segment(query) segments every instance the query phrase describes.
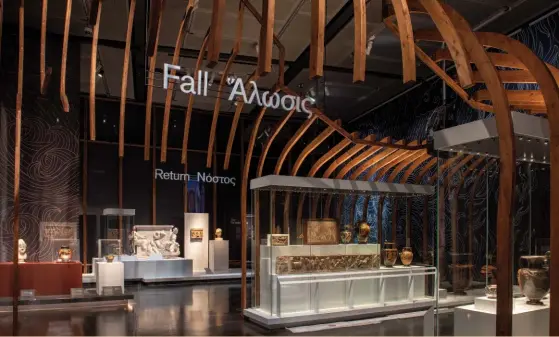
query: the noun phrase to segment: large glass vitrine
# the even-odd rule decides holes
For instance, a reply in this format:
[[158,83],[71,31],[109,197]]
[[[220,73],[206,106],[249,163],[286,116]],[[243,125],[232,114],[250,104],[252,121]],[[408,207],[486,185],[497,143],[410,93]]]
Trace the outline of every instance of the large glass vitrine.
[[251,306],[245,312],[246,316],[266,326],[284,326],[288,324],[307,324],[335,316],[346,320],[367,313],[382,315],[387,312],[428,309],[435,306],[437,277],[430,248],[433,240],[429,213],[425,230],[420,206],[425,198],[433,195],[434,189],[430,186],[279,176],[268,176],[253,180],[250,185],[253,192],[252,211],[255,223],[251,250],[254,274],[252,279]]
[[[514,203],[510,225],[499,216],[500,170],[499,141],[494,118],[466,124],[435,133],[435,146],[438,150],[437,189],[437,265],[440,275],[440,286],[447,298],[439,300],[439,305],[452,301],[464,301],[462,305],[455,307],[453,317],[454,335],[494,335],[502,321],[497,323],[497,312],[498,302],[512,301],[512,310],[502,313],[501,319],[511,318],[513,335],[549,335],[550,237],[550,175],[547,120],[513,111],[514,141],[517,155],[513,191]],[[512,287],[502,298],[497,296],[497,289],[504,286],[502,276],[509,277]],[[500,242],[510,247],[503,259],[498,252]],[[511,237],[503,236],[506,231],[499,227],[499,222],[506,223]],[[505,265],[500,261],[509,261],[511,265]]]

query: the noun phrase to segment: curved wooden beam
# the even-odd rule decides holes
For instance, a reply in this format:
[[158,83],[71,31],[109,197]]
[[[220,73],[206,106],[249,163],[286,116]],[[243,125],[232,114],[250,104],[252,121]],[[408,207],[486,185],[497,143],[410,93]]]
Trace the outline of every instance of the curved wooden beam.
[[[477,36],[481,43],[490,43],[500,49],[505,50],[519,59],[530,71],[537,80],[544,98],[548,113],[550,132],[550,147],[551,167],[559,167],[559,129],[559,89],[555,78],[547,65],[541,60],[527,47],[521,43],[513,39],[500,35],[488,33],[478,33]],[[550,196],[551,249],[559,250],[559,231],[555,225],[559,220],[559,211],[556,206],[559,202],[559,191],[556,186],[559,186],[559,174],[552,172],[550,179],[550,186],[552,186]],[[559,264],[556,259],[551,262],[551,280],[553,280],[551,286],[552,291],[559,293],[559,282],[555,282],[559,279]],[[556,317],[559,312],[559,299],[551,300],[551,317]],[[550,335],[559,334],[559,320],[550,320]],[[500,177],[504,174],[502,171],[502,163],[501,168]],[[498,278],[498,283],[503,280]],[[501,307],[505,308],[504,303]],[[498,254],[502,251],[499,249]]]
[[[214,106],[212,122],[210,131],[210,135],[207,153],[206,167],[211,167],[212,161],[218,117],[221,103],[221,95],[224,87],[227,82],[229,72],[240,49],[243,30],[244,10],[244,5],[241,0],[239,2],[236,37],[235,40],[235,44],[231,52],[231,54],[227,62],[220,81]],[[219,49],[215,60],[209,60],[210,63],[217,62],[219,55]],[[214,1],[214,7],[217,5]],[[226,7],[223,3],[222,7]]]
[[455,64],[457,73],[462,87],[468,88],[474,85],[472,69],[469,60],[468,56],[455,28],[450,21],[439,0],[419,0],[421,4],[426,10],[441,34],[451,54]]
[[257,168],[257,178],[262,176],[264,164],[268,153],[271,146],[273,142],[278,135],[291,117],[295,111],[295,109],[292,109],[282,118],[274,128],[274,130],[271,134],[267,141],[262,150]]
[[[398,150],[385,157],[377,163],[377,166],[371,167],[368,173],[363,179],[364,181],[368,181],[378,172],[382,170],[387,166],[394,163],[396,160],[396,163],[404,158],[413,154],[414,153],[410,151]],[[363,213],[368,213],[368,208],[371,195],[366,197],[363,207]],[[379,207],[381,207],[380,202],[379,203]]]
[[404,33],[400,34],[400,38],[402,53],[404,83],[416,81],[416,65],[414,47],[414,34],[412,26],[410,13],[408,7],[407,0],[392,0],[392,2],[397,20],[398,26],[398,30]]
[[66,5],[66,9],[64,27],[63,39],[62,56],[61,67],[60,90],[60,96],[64,113],[65,112],[69,112],[70,108],[68,98],[66,94],[66,82],[67,60],[67,55],[69,34],[71,17],[72,4],[72,0],[67,0]]
[[[308,156],[312,152],[330,136],[334,131],[334,129],[327,127],[324,131],[310,142],[303,150],[297,159],[292,169],[291,175],[295,176],[300,168],[303,162]],[[336,123],[341,124],[341,120],[337,120]]]
[[[324,164],[330,160],[339,153],[345,148],[351,144],[350,140],[344,138],[335,146],[317,160],[313,165],[310,170],[308,174],[309,177],[314,177],[318,171]],[[319,198],[314,198],[311,209],[311,218],[316,218],[316,213],[317,213]],[[304,196],[299,203],[298,214],[303,214],[301,209],[304,203]],[[357,137],[358,133],[359,132],[355,132],[351,135]],[[299,223],[301,218],[298,215]]]
[[282,151],[278,159],[274,170],[274,174],[276,175],[280,174],[281,169],[283,164],[289,153],[293,147],[299,140],[304,134],[316,119],[317,118],[313,116],[305,121],[296,132],[290,139]]
[[[195,95],[191,93],[189,96],[188,105],[186,110],[185,121],[185,125],[184,129],[183,138],[181,158],[181,163],[187,165],[187,157],[188,145],[190,126]],[[204,54],[206,50],[209,37],[209,28],[206,33],[205,37],[202,43],[195,67],[195,73],[198,73],[202,65],[204,58]],[[197,80],[195,76],[194,82],[194,86],[198,85],[197,84]]]
[[[438,76],[463,100],[469,105],[473,108],[481,110],[488,112],[494,112],[494,108],[490,105],[480,103],[470,98],[470,95],[450,76],[446,72],[446,71],[439,67],[435,61],[430,57],[415,43],[415,52],[418,58],[434,72]],[[396,26],[392,21],[393,17],[389,17],[384,20],[386,27],[390,29],[396,36],[400,36],[399,30]]]
[[[361,144],[357,144],[331,163],[331,164],[325,172],[323,176],[324,178],[328,178],[334,171],[336,169],[354,155],[367,146]],[[329,212],[333,195],[328,195],[325,202],[325,212],[327,218],[329,213]],[[346,171],[350,170],[361,162],[350,161],[350,163],[347,163],[342,170],[346,170],[346,168],[350,168]],[[366,137],[365,136],[365,140],[375,140],[375,135],[370,135]],[[340,197],[338,203],[340,205],[343,201],[342,197]],[[339,173],[336,177],[336,179],[341,179]],[[339,210],[336,215],[339,216]],[[338,205],[337,209],[341,208]]]
[[432,157],[430,154],[426,153],[412,163],[412,164],[405,172],[400,182],[405,184],[408,180],[411,175],[419,167],[423,164],[427,162],[426,166],[429,170],[436,162],[436,157]]
[[[291,175],[293,176],[297,175],[298,171],[306,157],[334,132],[333,128],[327,127],[318,137],[314,138],[312,142],[307,145],[303,150],[297,159],[292,169]],[[301,218],[302,220],[302,208],[305,199],[306,193],[300,193],[299,198],[297,213],[297,234],[302,233]],[[287,192],[285,195],[284,210],[284,228],[289,216],[289,210],[291,193]],[[341,120],[335,121],[341,124]]]
[[[316,161],[309,172],[308,177],[314,177],[315,175],[321,167],[339,153],[345,148],[351,144],[351,141],[346,139],[342,139],[337,145],[333,147],[325,154]],[[357,131],[353,135],[357,136]]]
[[[495,66],[517,69],[525,69],[524,65],[515,58],[508,54],[491,52],[487,52],[488,55]],[[448,49],[439,49],[433,54],[433,58],[435,62],[448,61],[454,61]]]
[[[167,155],[168,129],[174,87],[175,81],[171,79],[168,83],[164,111],[162,130],[161,147],[161,152],[160,161],[165,163]],[[180,23],[172,60],[172,65],[177,65],[179,61],[181,48],[183,44],[188,29],[188,25],[194,9],[194,0],[189,0],[186,6],[185,13]],[[170,73],[170,76],[174,76],[176,72],[173,68]]]
[[[373,146],[363,151],[361,154],[354,158],[340,170],[336,176],[336,179],[343,179],[346,175],[348,173],[356,167],[361,164],[370,157],[376,154],[384,148],[377,146]],[[386,137],[385,139],[389,140],[391,137]]]
[[395,152],[400,150],[394,149],[387,149],[381,152],[382,153],[377,154],[365,162],[353,172],[349,180],[353,180],[358,179],[361,174],[380,162]]
[[136,0],[131,0],[129,10],[127,30],[126,37],[126,43],[124,53],[124,60],[123,67],[120,103],[120,110],[119,133],[119,157],[123,158],[124,152],[124,133],[125,115],[127,91],[129,64],[131,41],[132,32],[133,28],[133,23],[135,14]]
[[[401,145],[397,143],[384,143],[380,141],[370,140],[365,138],[361,139],[353,136],[347,131],[342,127],[338,125],[333,121],[326,116],[321,110],[314,107],[308,107],[312,114],[325,123],[329,126],[333,128],[343,137],[350,140],[355,144],[369,146],[381,146],[389,148],[393,148],[409,150],[418,150],[426,148],[426,144],[422,144],[413,146],[408,144]],[[301,97],[296,92],[285,86],[281,86],[283,92],[286,94]],[[479,105],[480,104],[472,100],[475,104]],[[461,89],[460,85],[457,87]],[[468,97],[467,93],[464,94]],[[247,0],[241,0],[244,1],[249,1]],[[487,107],[491,108],[490,106]]]
[[[262,107],[254,123],[254,125],[245,157],[245,161],[243,169],[241,188],[241,246],[241,261],[247,261],[247,228],[246,224],[247,218],[247,203],[248,181],[251,160],[257,135],[258,135],[259,128],[266,111],[266,107]],[[247,274],[246,263],[241,263],[242,274],[241,281],[241,308],[246,309],[247,287]],[[277,93],[277,88],[273,90]]]
[[466,20],[450,7],[444,4],[445,10],[459,32],[468,53],[484,78],[487,88],[490,92],[494,108],[499,140],[500,168],[497,225],[497,263],[500,267],[497,271],[497,281],[499,285],[497,292],[497,335],[512,335],[512,277],[512,257],[510,253],[511,249],[512,221],[515,202],[514,190],[516,178],[516,158],[513,125],[506,93],[497,71],[485,51],[483,46],[476,37]]
[[40,55],[40,87],[41,95],[45,95],[47,89],[48,81],[52,71],[51,67],[46,68],[45,60],[46,38],[47,25],[48,7],[48,0],[43,0],[42,3],[41,29]]
[[97,6],[97,10],[95,16],[95,20],[93,27],[93,34],[91,50],[90,72],[89,89],[89,118],[90,140],[96,140],[96,111],[95,104],[97,72],[97,66],[98,40],[100,25],[100,19],[102,11],[103,0],[99,0]]
[[[235,111],[231,125],[228,141],[226,149],[224,164],[224,168],[226,171],[229,167],[231,153],[235,135],[239,120],[243,109],[245,104],[245,102],[239,98],[236,102],[236,106]],[[249,77],[245,83],[245,91],[249,92],[248,91],[252,81],[256,81],[259,76],[256,69]]]
[[[149,69],[148,78],[146,104],[146,116],[144,136],[144,160],[150,160],[151,133],[152,113],[153,92],[155,76],[155,71],[157,59],[157,52],[159,41],[159,35],[161,28],[162,16],[165,5],[165,0],[156,0],[152,2],[152,7],[150,15],[150,20],[148,44]],[[153,47],[150,47],[152,38],[154,41]]]

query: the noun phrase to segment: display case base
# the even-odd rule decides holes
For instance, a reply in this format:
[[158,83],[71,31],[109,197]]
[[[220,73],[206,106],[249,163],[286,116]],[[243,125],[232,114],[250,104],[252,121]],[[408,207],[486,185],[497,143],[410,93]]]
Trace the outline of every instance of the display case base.
[[179,258],[172,259],[150,260],[135,260],[119,259],[124,265],[124,277],[125,281],[132,281],[155,280],[159,279],[180,278],[188,277],[193,275],[193,261],[189,259]]
[[[59,311],[72,310],[86,310],[104,308],[117,308],[128,307],[134,299],[134,294],[125,294],[110,296],[102,296],[96,295],[96,289],[91,289],[93,293],[89,293],[82,297],[73,297],[69,295],[57,296],[38,296],[33,299],[25,300],[19,300],[19,305],[18,310],[21,312],[39,311],[48,310],[48,311],[55,310]],[[11,298],[0,298],[0,313],[11,312],[13,307]]]
[[385,303],[384,305],[356,307],[352,309],[343,308],[337,309],[322,310],[318,313],[314,311],[301,312],[286,314],[280,317],[276,315],[271,315],[265,311],[258,308],[250,308],[243,311],[244,317],[265,328],[272,329],[318,324],[347,320],[353,320],[384,316],[397,313],[414,312],[429,309],[435,305],[435,301],[432,297],[431,298],[419,299],[412,302],[408,301],[395,302]]
[[[550,317],[549,300],[543,300],[544,305],[540,306],[526,304],[526,298],[517,298],[513,300],[513,321],[512,334],[515,336],[545,336],[549,335],[549,321]],[[466,306],[458,307],[454,309],[454,336],[495,336],[496,332],[496,310],[478,309],[475,304]]]

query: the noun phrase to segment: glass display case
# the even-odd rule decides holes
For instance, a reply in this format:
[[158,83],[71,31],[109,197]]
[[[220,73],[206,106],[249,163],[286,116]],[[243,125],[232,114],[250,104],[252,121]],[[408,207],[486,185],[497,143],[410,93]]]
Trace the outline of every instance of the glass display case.
[[97,242],[98,249],[97,254],[97,258],[104,258],[107,256],[112,256],[117,258],[121,255],[122,247],[121,240],[115,239],[98,239]]
[[[283,326],[287,324],[308,324],[329,317],[350,318],[355,315],[366,313],[382,313],[396,310],[413,311],[434,307],[436,299],[435,288],[437,273],[426,253],[432,238],[423,236],[422,222],[417,224],[418,228],[412,228],[412,201],[435,193],[431,186],[296,177],[268,176],[252,180],[252,212],[254,216],[254,230],[251,250],[254,272],[252,282],[251,307],[244,312],[249,318],[266,326]],[[396,203],[400,204],[395,217],[391,214]]]
[[[454,308],[454,335],[495,335],[504,320],[511,320],[513,335],[549,335],[549,292],[550,284],[549,271],[550,255],[549,251],[550,223],[550,166],[546,160],[549,156],[548,141],[545,137],[547,124],[542,125],[539,118],[512,112],[517,156],[515,184],[512,189],[515,198],[510,228],[510,252],[504,260],[511,261],[508,266],[500,262],[497,248],[500,242],[507,242],[507,236],[498,225],[499,219],[498,213],[500,186],[500,160],[494,119],[482,120],[443,130],[435,133],[435,145],[439,159],[437,173],[437,199],[438,229],[437,266],[440,273],[440,288],[451,298],[460,299],[464,303]],[[497,279],[499,270],[507,270],[512,286],[511,292],[503,291],[497,296],[498,288],[507,286]],[[501,321],[497,323],[497,308],[499,299],[503,302],[512,301],[511,312],[500,312]]]
[[[132,231],[135,223],[135,209],[129,209],[109,208],[107,209],[103,209],[102,213],[103,219],[103,225],[101,229],[100,238],[114,240],[120,240],[122,243],[128,240],[129,235]],[[125,244],[121,246],[124,249],[120,251],[125,254],[132,254],[129,245]]]

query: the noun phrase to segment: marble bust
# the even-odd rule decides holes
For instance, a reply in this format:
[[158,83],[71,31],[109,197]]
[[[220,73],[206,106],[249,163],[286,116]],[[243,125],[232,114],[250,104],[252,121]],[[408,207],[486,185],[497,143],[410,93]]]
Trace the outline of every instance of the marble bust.
[[19,239],[18,244],[18,262],[21,263],[25,263],[25,261],[27,258],[27,246],[24,240],[23,239]]

